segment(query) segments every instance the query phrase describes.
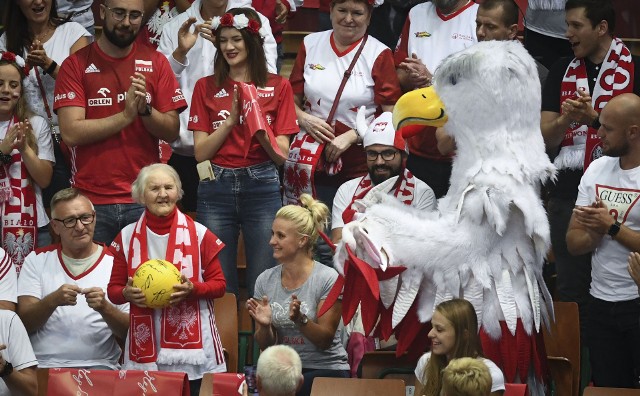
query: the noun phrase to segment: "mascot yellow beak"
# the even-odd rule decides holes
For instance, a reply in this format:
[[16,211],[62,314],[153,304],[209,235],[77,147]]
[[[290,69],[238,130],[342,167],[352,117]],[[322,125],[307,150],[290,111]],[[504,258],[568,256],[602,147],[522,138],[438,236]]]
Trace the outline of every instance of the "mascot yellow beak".
[[442,102],[432,86],[418,89],[405,94],[399,99],[394,107],[393,116],[393,123],[396,130],[409,125],[423,125],[427,126],[440,127],[444,126],[448,119],[444,106]]

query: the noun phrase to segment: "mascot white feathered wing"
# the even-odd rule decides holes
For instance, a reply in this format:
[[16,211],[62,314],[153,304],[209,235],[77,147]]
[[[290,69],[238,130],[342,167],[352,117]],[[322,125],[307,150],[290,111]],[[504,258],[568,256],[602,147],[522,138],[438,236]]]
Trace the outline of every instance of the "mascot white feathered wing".
[[553,318],[552,300],[543,280],[542,267],[549,245],[549,224],[539,194],[541,185],[556,173],[546,154],[540,128],[541,90],[534,61],[520,43],[491,41],[480,43],[445,59],[434,75],[434,86],[405,94],[396,105],[393,118],[396,129],[413,124],[441,126],[455,139],[457,151],[454,159],[449,191],[438,203],[438,211],[431,213],[412,211],[382,191],[360,204],[363,213],[342,229],[343,238],[336,251],[335,265],[341,276],[330,297],[331,302],[343,291],[343,318],[347,324],[360,301],[365,330],[370,331],[377,324],[378,333],[385,338],[394,332],[399,341],[398,353],[425,343],[424,324],[430,321],[435,305],[457,296],[469,300],[477,311],[485,355],[502,367],[507,382],[528,382],[533,385],[532,394],[538,393],[546,361],[540,328]]

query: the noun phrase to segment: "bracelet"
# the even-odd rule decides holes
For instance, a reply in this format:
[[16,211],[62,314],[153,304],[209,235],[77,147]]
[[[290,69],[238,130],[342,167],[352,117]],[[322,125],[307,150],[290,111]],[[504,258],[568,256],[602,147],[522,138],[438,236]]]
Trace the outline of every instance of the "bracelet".
[[53,59],[51,63],[47,68],[47,69],[43,71],[46,74],[50,75],[54,72],[58,65],[57,64]]

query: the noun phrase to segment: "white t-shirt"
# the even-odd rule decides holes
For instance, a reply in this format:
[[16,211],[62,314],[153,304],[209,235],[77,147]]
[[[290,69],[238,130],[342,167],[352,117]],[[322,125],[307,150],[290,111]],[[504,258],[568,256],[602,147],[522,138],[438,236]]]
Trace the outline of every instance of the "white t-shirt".
[[0,248],[0,300],[2,300],[17,303],[17,273],[14,265],[10,257],[4,249]]
[[[38,150],[38,158],[50,161],[50,162],[55,163],[51,134],[48,122],[43,118],[39,116],[34,116],[29,118],[37,142]],[[49,219],[45,211],[40,187],[34,183],[34,187],[36,198],[37,222],[37,226],[40,227],[47,225],[49,223]],[[0,141],[5,138],[10,121],[0,121]],[[17,167],[10,167],[10,173],[17,171]],[[17,153],[17,149],[13,151]]]
[[477,43],[475,18],[479,6],[470,0],[467,5],[454,13],[446,16],[440,13],[432,2],[421,3],[412,8],[409,13],[399,40],[394,57],[397,65],[414,52],[421,60],[432,74],[444,58]]
[[[591,163],[583,175],[578,189],[577,206],[587,206],[592,204],[597,196],[606,204],[610,213],[623,225],[636,231],[640,230],[640,167],[628,170],[622,170],[619,165],[619,158],[604,156]],[[591,295],[599,299],[612,302],[632,300],[638,298],[638,289],[627,269],[628,258],[630,250],[606,234],[592,254],[592,268]]]
[[[83,295],[78,295],[76,306],[58,306],[44,325],[30,336],[31,342],[41,367],[83,367],[100,366],[119,369],[118,361],[121,351],[111,330],[99,312],[89,307]],[[45,248],[36,250],[28,255],[24,262],[18,284],[18,296],[30,296],[42,299],[56,290],[63,284],[73,284],[82,289],[93,287],[100,287],[106,292],[113,264],[113,258],[105,247],[96,264],[77,277],[70,274],[62,262],[60,255],[59,245],[51,245]],[[115,305],[122,312],[129,312],[129,304]]]
[[[67,22],[57,27],[52,36],[43,45],[46,54],[60,66],[69,55],[71,47],[82,37],[94,38],[81,24],[74,22]],[[33,86],[36,91],[31,93],[35,98],[29,101],[32,110],[38,115],[44,118],[48,118],[36,77],[35,68],[31,68],[28,77]],[[45,74],[39,69],[40,78],[45,92],[54,125],[58,125],[57,115],[53,111],[55,79],[49,75]],[[3,34],[0,38],[0,51],[6,51],[6,35]],[[27,53],[26,48],[22,56],[26,57]]]
[[[348,181],[342,184],[337,191],[333,202],[331,227],[334,229],[344,227],[344,222],[342,217],[344,210],[351,204],[355,192],[362,178],[362,176]],[[436,206],[436,199],[433,190],[424,182],[414,177],[416,183],[414,193],[414,197],[411,206],[415,208],[427,211],[435,210]]]
[[[0,344],[4,344],[8,347],[0,352],[4,360],[12,364],[14,371],[18,371],[30,367],[38,365],[38,362],[31,346],[27,332],[22,322],[15,312],[7,310],[0,310]],[[12,396],[4,381],[0,379],[0,396]]]
[[[478,357],[478,360],[480,360],[488,367],[492,380],[491,392],[505,390],[504,380],[504,376],[501,370],[491,360],[484,358]],[[421,356],[421,357],[417,363],[414,373],[419,382],[423,385],[421,382],[423,380],[426,368],[432,352],[428,352]]]

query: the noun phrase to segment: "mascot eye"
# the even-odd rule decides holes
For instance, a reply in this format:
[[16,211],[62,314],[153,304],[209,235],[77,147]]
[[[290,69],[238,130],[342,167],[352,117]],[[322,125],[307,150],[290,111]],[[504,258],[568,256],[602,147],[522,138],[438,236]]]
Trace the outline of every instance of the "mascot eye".
[[456,85],[457,83],[457,79],[455,75],[453,75],[449,77],[449,80],[451,85]]

